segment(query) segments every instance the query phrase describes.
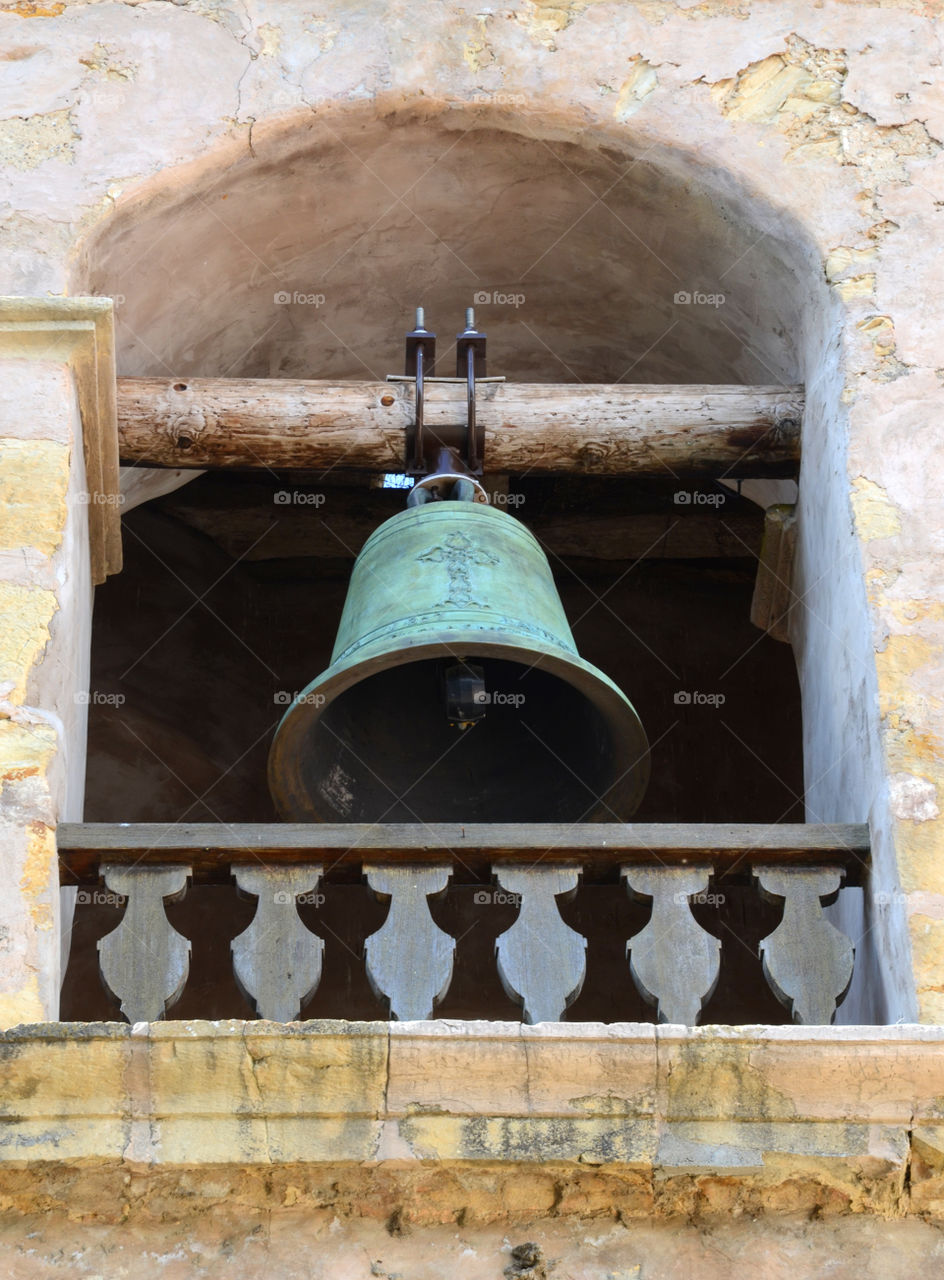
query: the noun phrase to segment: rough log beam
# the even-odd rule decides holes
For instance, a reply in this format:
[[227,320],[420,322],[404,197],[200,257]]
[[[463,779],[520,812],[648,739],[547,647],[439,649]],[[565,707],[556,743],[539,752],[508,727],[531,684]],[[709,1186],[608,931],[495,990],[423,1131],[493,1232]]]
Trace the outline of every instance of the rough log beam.
[[324,866],[324,874],[335,879],[359,876],[361,865],[431,865],[452,862],[457,882],[465,875],[488,878],[495,864],[510,862],[520,868],[579,864],[585,877],[617,878],[620,867],[673,865],[714,866],[716,874],[749,874],[751,868],[833,864],[846,870],[846,884],[859,884],[869,853],[869,829],[863,825],[774,824],[469,824],[60,824],[57,833],[63,884],[97,884],[100,864],[133,865],[154,862],[166,867],[182,863],[192,867],[196,881],[229,882],[231,865],[277,866],[309,861]]
[[[797,472],[804,393],[802,387],[575,385],[487,383],[478,388],[477,413],[485,432],[486,471],[494,473],[531,471],[672,476],[709,472],[714,475],[784,476]],[[406,433],[413,420],[413,387],[407,383],[217,379],[118,378],[120,461],[172,468],[253,468],[327,470],[339,466],[378,473],[403,469]],[[459,384],[433,383],[427,386],[425,416],[428,431],[445,438],[465,420],[465,387]]]

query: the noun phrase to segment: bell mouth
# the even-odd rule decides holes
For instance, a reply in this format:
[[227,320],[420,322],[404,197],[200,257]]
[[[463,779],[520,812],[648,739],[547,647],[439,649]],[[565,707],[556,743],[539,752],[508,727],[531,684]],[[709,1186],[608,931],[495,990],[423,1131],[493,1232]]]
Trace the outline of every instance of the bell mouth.
[[[332,666],[301,693],[279,724],[269,757],[269,788],[281,819],[298,822],[532,822],[625,821],[638,807],[649,778],[648,742],[632,704],[606,675],[580,658],[546,646],[524,648],[486,639],[456,635]],[[462,730],[449,720],[443,683],[444,669],[459,661],[478,665],[484,675],[484,716]]]

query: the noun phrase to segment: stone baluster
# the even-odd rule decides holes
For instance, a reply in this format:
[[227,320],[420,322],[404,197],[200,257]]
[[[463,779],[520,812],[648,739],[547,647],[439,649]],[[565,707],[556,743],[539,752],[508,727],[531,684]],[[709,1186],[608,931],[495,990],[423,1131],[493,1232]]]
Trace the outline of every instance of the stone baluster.
[[586,939],[563,922],[556,899],[560,895],[571,895],[576,891],[580,874],[578,867],[542,867],[524,868],[497,866],[494,873],[502,889],[519,897],[519,914],[514,924],[499,937],[496,946],[499,976],[510,998],[523,1005],[524,1021],[529,1024],[560,1021],[566,1009],[576,998],[582,987],[586,970]]
[[159,1021],[181,995],[189,973],[190,942],[172,927],[165,914],[164,903],[183,897],[191,868],[179,866],[140,866],[132,868],[103,863],[101,873],[108,888],[128,900],[120,924],[98,942],[100,970],[107,989],[120,1003],[121,1011],[131,1023]]
[[231,941],[234,972],[238,985],[262,1018],[287,1023],[297,1018],[303,1006],[315,992],[321,977],[324,942],[305,927],[298,915],[297,900],[300,895],[311,894],[317,887],[323,871],[320,865],[269,867],[234,867],[233,872],[238,888],[257,897],[256,913],[248,928]]
[[794,867],[779,869],[757,869],[754,873],[763,895],[773,901],[783,899],[783,917],[777,929],[760,942],[764,973],[772,990],[797,1023],[812,1025],[829,1025],[851,982],[854,964],[854,948],[849,939],[823,916],[822,901],[838,892],[843,875],[842,870],[818,867]]
[[716,986],[720,969],[720,940],[702,929],[691,913],[689,898],[707,889],[712,867],[622,867],[622,875],[632,896],[652,899],[652,912],[648,925],[628,942],[627,949],[633,981],[645,999],[656,1006],[660,1022],[694,1025]]
[[367,938],[365,945],[367,975],[376,994],[389,999],[391,1016],[401,1021],[426,1019],[432,1016],[433,1008],[446,994],[452,977],[455,940],[436,925],[429,912],[428,897],[446,890],[452,869],[447,865],[429,867],[364,865],[364,872],[369,886],[377,894],[390,900],[388,915],[380,929]]

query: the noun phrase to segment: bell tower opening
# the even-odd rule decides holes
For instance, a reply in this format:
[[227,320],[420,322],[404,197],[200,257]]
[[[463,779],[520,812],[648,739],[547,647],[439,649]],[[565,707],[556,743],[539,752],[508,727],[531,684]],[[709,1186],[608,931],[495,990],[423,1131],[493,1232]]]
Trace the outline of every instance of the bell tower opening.
[[[170,379],[235,378],[378,380],[402,367],[402,335],[417,300],[446,332],[472,298],[490,344],[490,371],[530,384],[759,384],[790,389],[801,380],[802,295],[789,228],[751,223],[747,200],[699,182],[687,161],[561,137],[537,139],[482,119],[462,134],[458,115],[385,117],[347,112],[340,144],[337,120],[271,128],[254,141],[255,156],[233,155],[134,196],[88,240],[80,266],[82,289],[118,297],[119,375]],[[355,558],[376,528],[403,508],[404,494],[340,463],[319,473],[275,465],[212,469],[180,487],[145,478],[159,495],[124,514],[126,570],[99,589],[95,611],[86,821],[264,823],[276,820],[265,764],[282,715],[331,660]],[[722,472],[662,463],[654,446],[651,466],[641,475],[609,475],[606,458],[590,448],[579,469],[484,470],[491,501],[533,534],[545,553],[578,655],[634,704],[651,744],[651,780],[631,819],[639,823],[793,823],[804,821],[802,694],[792,649],[749,621],[767,505]],[[512,669],[508,654],[486,653],[487,683],[524,695],[531,723],[511,701],[490,708],[486,732],[465,737],[440,714],[442,669],[434,655],[381,668],[322,709],[322,745],[298,758],[317,774],[334,821],[416,822],[416,802],[448,800],[437,817],[457,822],[578,822],[632,765],[606,771],[614,739],[604,708],[558,672]],[[197,885],[167,916],[203,955],[206,982],[190,985],[174,1016],[245,1016],[245,1003],[229,971],[229,940],[247,926],[253,911],[233,888]],[[569,923],[610,918],[593,973],[568,1016],[609,1021],[653,1017],[636,992],[611,1000],[615,974],[625,968],[625,937],[646,918],[620,889],[585,885],[560,909]],[[783,1022],[787,1015],[766,989],[743,975],[761,971],[756,947],[778,915],[732,886],[721,927],[740,941],[704,1016],[717,1021]],[[347,1016],[382,1017],[382,1006],[351,958],[384,914],[363,885],[340,884],[317,918],[344,943],[303,1018],[331,1010],[329,990],[347,992]],[[496,1017],[516,1015],[488,969],[496,938],[515,916],[511,901],[474,929],[467,919],[477,888],[470,882],[437,907],[439,925],[467,931],[468,962],[436,1016],[476,1016],[484,990]],[[114,907],[88,904],[75,917],[82,952],[114,926]],[[87,1008],[90,974],[74,959],[65,985],[64,1010]],[[207,425],[186,412],[172,423],[182,462]],[[528,796],[508,780],[527,755]],[[598,802],[595,818],[615,822],[623,813]]]

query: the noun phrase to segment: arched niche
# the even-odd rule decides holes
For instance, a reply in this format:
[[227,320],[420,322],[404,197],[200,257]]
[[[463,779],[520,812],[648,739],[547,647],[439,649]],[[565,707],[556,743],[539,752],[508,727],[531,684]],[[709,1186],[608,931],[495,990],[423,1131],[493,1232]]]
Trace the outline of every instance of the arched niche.
[[[845,462],[841,304],[825,285],[819,251],[798,210],[781,207],[775,191],[744,190],[719,154],[687,152],[683,140],[642,141],[612,128],[589,131],[583,118],[560,116],[551,123],[442,106],[386,114],[374,105],[291,113],[254,128],[251,148],[229,144],[131,190],[85,238],[75,256],[74,290],[117,297],[119,373],[131,375],[369,378],[402,368],[402,335],[418,302],[440,334],[448,373],[450,340],[475,294],[491,296],[476,311],[490,338],[491,370],[518,381],[806,383],[807,396],[792,637],[802,697],[806,817],[810,821],[873,821],[876,888],[896,883],[875,710],[875,678],[859,552],[851,523]],[[843,1020],[880,1021],[910,1015],[914,1001],[904,930],[892,912],[873,928]],[[870,930],[857,922],[858,900],[847,893],[844,924],[856,937]],[[759,701],[756,717],[778,714]]]
[[658,149],[577,133],[548,138],[478,111],[383,114],[363,108],[278,121],[253,131],[252,150],[226,150],[152,180],[125,198],[84,243],[75,271],[76,289],[118,297],[119,373],[143,375],[363,378],[401,370],[402,335],[419,303],[448,346],[469,304],[479,296],[478,318],[490,335],[494,370],[518,381],[792,383],[800,376],[797,337],[803,300],[796,262],[802,255],[798,229],[750,220],[740,198],[723,198],[683,153],[664,158]]

